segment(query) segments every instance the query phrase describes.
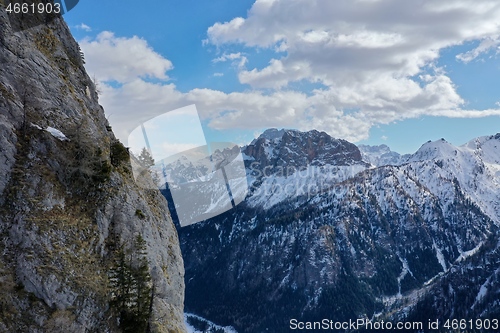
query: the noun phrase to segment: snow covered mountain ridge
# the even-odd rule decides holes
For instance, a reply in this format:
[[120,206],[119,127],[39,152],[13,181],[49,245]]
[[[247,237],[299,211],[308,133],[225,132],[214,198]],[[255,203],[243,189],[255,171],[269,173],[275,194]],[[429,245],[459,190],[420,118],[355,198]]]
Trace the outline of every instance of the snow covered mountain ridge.
[[[498,190],[500,180],[499,149],[500,134],[476,138],[461,146],[455,146],[443,139],[425,142],[416,153],[402,155],[393,151],[386,145],[372,146],[363,145],[357,146],[344,140],[333,138],[326,133],[314,130],[307,132],[284,129],[268,129],[246,146],[240,147],[244,159],[250,193],[247,199],[247,204],[254,207],[268,208],[297,196],[312,196],[330,189],[337,184],[353,178],[367,169],[388,166],[406,169],[435,195],[442,198],[446,187],[441,187],[440,179],[457,180],[465,191],[467,196],[478,205],[495,221],[500,221],[500,212]],[[197,161],[181,158],[165,166],[165,173],[184,179],[197,179],[210,168],[210,157]],[[222,151],[216,150],[211,158],[218,160],[227,155],[234,155],[236,147]],[[218,191],[211,198],[215,203]]]
[[[372,146],[363,145],[357,146],[344,140],[333,138],[326,133],[314,130],[307,132],[284,129],[268,129],[246,146],[241,147],[245,165],[250,193],[247,199],[247,204],[254,207],[268,208],[297,196],[312,196],[330,189],[337,184],[353,178],[367,169],[391,166],[410,170],[412,174],[430,189],[435,196],[444,196],[445,187],[440,187],[440,177],[452,182],[455,178],[465,190],[466,196],[475,202],[494,220],[500,221],[500,212],[498,192],[500,174],[498,145],[500,134],[476,138],[461,146],[455,146],[443,139],[425,142],[416,153],[402,155],[393,151],[386,145]],[[165,169],[167,174],[186,179],[197,179],[209,169],[210,158],[206,157],[199,161],[193,161],[181,158],[166,165]],[[226,155],[234,155],[236,147],[222,151],[216,150],[212,158],[216,160]],[[216,202],[217,192],[213,196],[212,201]]]
[[393,151],[386,145],[371,146],[367,145],[357,145],[361,152],[363,161],[367,162],[377,167],[387,165],[399,165],[405,163],[411,155],[409,154],[402,155],[398,153]]
[[476,138],[461,146],[455,146],[443,139],[426,142],[416,153],[401,155],[392,151],[387,145],[373,146],[362,145],[358,147],[346,141],[332,138],[323,132],[313,131],[302,133],[295,130],[269,129],[242,150],[247,163],[249,180],[253,185],[253,191],[248,201],[250,205],[261,205],[266,208],[290,198],[295,195],[319,193],[341,182],[354,177],[359,173],[369,168],[391,166],[413,170],[412,174],[421,181],[438,196],[445,196],[444,189],[439,187],[439,178],[444,178],[450,181],[456,179],[465,190],[467,196],[482,208],[495,221],[500,222],[499,194],[500,174],[500,134]]

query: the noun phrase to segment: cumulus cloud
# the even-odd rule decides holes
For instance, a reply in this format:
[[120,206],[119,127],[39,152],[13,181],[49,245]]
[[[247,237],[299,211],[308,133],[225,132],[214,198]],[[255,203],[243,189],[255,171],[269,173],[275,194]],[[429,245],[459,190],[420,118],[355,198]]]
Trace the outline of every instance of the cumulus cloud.
[[[444,69],[435,67],[443,48],[474,41],[480,44],[476,48],[457,57],[461,61],[467,62],[498,46],[500,26],[500,3],[495,0],[462,1],[458,0],[433,0],[409,4],[398,0],[358,1],[286,0],[257,0],[245,17],[238,17],[224,23],[217,22],[207,30],[207,43],[215,46],[223,53],[212,61],[219,64],[227,63],[236,68],[239,82],[250,87],[242,92],[225,92],[199,87],[187,92],[180,92],[174,84],[168,81],[167,72],[174,67],[169,60],[154,51],[145,40],[138,37],[118,37],[110,32],[103,32],[94,39],[85,39],[81,43],[87,62],[88,72],[96,74],[101,81],[117,81],[122,85],[103,83],[101,101],[109,115],[114,129],[117,122],[121,123],[118,135],[159,114],[194,103],[209,126],[218,129],[235,128],[252,129],[270,127],[291,127],[306,130],[314,128],[353,141],[366,139],[372,126],[425,115],[474,118],[500,114],[500,109],[478,110],[466,110],[466,102],[457,92],[456,87]],[[261,68],[247,68],[253,51],[255,55],[265,48],[268,64]],[[293,83],[309,82],[313,84],[309,90],[299,89]],[[146,78],[155,78],[165,81],[153,83]]]
[[469,52],[462,53],[456,56],[457,59],[465,63],[467,63],[477,58],[482,54],[487,52],[493,49],[497,48],[497,53],[500,53],[500,35],[494,37],[490,37],[483,40],[481,42],[477,47],[472,50],[468,51]]
[[[455,86],[443,70],[433,67],[442,49],[470,41],[482,41],[478,47],[456,58],[466,62],[499,45],[500,18],[500,2],[493,0],[481,0],[473,2],[466,2],[459,0],[442,1],[436,0],[410,4],[396,0],[364,1],[344,1],[298,0],[292,2],[284,0],[257,0],[245,18],[237,18],[225,23],[216,23],[207,30],[208,41],[219,48],[240,44],[245,47],[264,48],[288,53],[271,59],[265,68],[242,69],[238,76],[241,83],[247,84],[256,89],[264,88],[285,89],[292,83],[304,80],[321,83],[327,87],[320,91],[313,91],[315,102],[326,101],[340,110],[358,108],[361,114],[376,123],[436,113],[470,116],[478,114],[461,109],[465,102],[456,92]],[[318,103],[314,107],[325,108]],[[424,71],[432,74],[423,75]]]
[[117,37],[112,32],[104,31],[99,34],[95,39],[86,38],[80,42],[80,46],[85,55],[87,63],[87,69],[91,74],[95,74],[100,81],[108,81],[129,82],[134,80],[139,77],[144,78],[154,78],[164,80],[168,79],[166,72],[172,69],[173,65],[170,61],[154,51],[145,40],[135,36],[131,38]]
[[256,88],[280,88],[286,86],[291,81],[298,81],[308,77],[309,71],[308,63],[304,62],[300,64],[299,63],[294,66],[285,67],[281,60],[271,59],[268,66],[261,70],[254,69],[250,71],[245,70],[239,71],[238,77],[241,83],[249,84]]
[[80,24],[75,26],[76,29],[81,30],[88,32],[92,31],[91,27],[83,23]]
[[228,54],[224,53],[223,55],[212,60],[212,62],[216,63],[221,62],[231,61],[235,64],[240,68],[244,67],[248,60],[246,56],[245,56],[241,54],[243,53],[240,52],[236,53],[232,53]]

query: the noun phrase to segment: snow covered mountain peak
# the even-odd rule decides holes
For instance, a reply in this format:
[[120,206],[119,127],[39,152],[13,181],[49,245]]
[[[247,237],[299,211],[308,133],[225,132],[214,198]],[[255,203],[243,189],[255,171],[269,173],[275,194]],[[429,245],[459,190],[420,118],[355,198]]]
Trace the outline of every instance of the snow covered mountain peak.
[[456,156],[458,152],[458,148],[453,145],[447,141],[443,138],[435,141],[429,141],[424,144],[420,147],[418,151],[409,158],[409,162],[423,161],[427,160],[438,159],[454,156]]
[[483,161],[490,163],[500,164],[500,133],[495,134],[497,135],[479,137],[468,142],[462,146],[472,150],[476,151],[476,154],[482,156]]
[[286,130],[284,129],[280,129],[272,128],[264,131],[258,138],[253,140],[252,144],[257,140],[263,138],[269,140],[281,139],[284,134]]
[[352,177],[371,166],[362,160],[360,151],[355,145],[344,140],[333,138],[325,132],[314,131],[304,132],[292,130],[277,130],[273,129],[265,132],[249,145],[243,148],[249,181],[252,185],[251,197],[248,201],[248,205],[267,208],[294,197],[320,192],[330,187],[334,184]]
[[402,155],[398,153],[393,151],[386,145],[382,144],[377,146],[362,145],[358,145],[362,155],[363,161],[371,164],[376,167],[388,165],[400,165],[406,162],[410,155],[408,154]]
[[[460,146],[455,146],[443,139],[426,143],[414,154],[408,160],[409,173],[418,178],[420,182],[433,191],[435,195],[442,198],[447,197],[447,192],[452,191],[453,183],[459,184],[464,196],[471,200],[476,204],[493,220],[500,224],[500,191],[500,135],[478,137]],[[450,185],[448,189],[443,185],[446,181]]]
[[[385,145],[357,147],[345,141],[332,138],[325,133],[271,130],[243,148],[250,190],[246,200],[235,210],[208,223],[184,230],[181,236],[187,260],[186,279],[188,287],[197,291],[187,295],[187,303],[193,310],[214,321],[226,320],[227,313],[235,313],[234,318],[224,323],[233,325],[239,332],[250,333],[268,331],[288,333],[286,325],[292,315],[313,320],[327,316],[359,318],[363,317],[396,320],[419,320],[429,315],[428,308],[436,312],[431,316],[448,318],[450,313],[466,313],[472,317],[484,314],[498,317],[500,310],[498,303],[500,248],[500,134],[476,138],[461,146],[456,146],[443,139],[426,142],[414,155],[401,156]],[[221,294],[231,295],[222,301],[216,301]]]
[[336,139],[324,132],[320,132],[316,130],[305,132],[301,132],[296,130],[276,129],[271,129],[266,131],[249,145],[242,149],[248,160],[252,160],[257,162],[263,167],[272,166],[289,167],[299,169],[303,169],[310,165],[351,165],[358,164],[367,165],[362,160],[360,150],[353,144],[341,139]]
[[473,139],[461,146],[456,146],[443,139],[427,142],[414,154],[408,160],[408,162],[434,161],[444,166],[446,165],[451,170],[458,168],[464,170],[478,168],[482,169],[486,166],[496,169],[500,164],[500,134],[489,136],[484,136]]

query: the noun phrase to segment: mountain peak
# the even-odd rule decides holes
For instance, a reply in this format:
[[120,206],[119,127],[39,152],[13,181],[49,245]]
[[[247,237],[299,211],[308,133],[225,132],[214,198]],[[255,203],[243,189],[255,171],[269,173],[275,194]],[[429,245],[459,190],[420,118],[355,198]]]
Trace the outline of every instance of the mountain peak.
[[402,155],[398,153],[393,151],[385,144],[375,146],[363,145],[359,145],[358,147],[360,150],[362,155],[363,161],[367,162],[377,167],[387,165],[399,165],[405,163],[410,155]]
[[293,170],[300,170],[310,165],[322,166],[325,165],[351,165],[358,164],[367,165],[362,160],[360,150],[353,144],[341,139],[336,139],[324,132],[313,130],[306,132],[302,132],[297,130],[281,129],[269,129],[263,133],[249,145],[243,148],[243,152],[248,156],[247,160],[257,162],[261,168],[269,168],[282,167],[293,168]]
[[286,130],[285,129],[281,129],[272,128],[265,130],[257,139],[263,138],[268,140],[281,139],[284,134]]
[[435,141],[429,141],[423,144],[417,151],[417,152],[410,157],[409,161],[421,161],[425,160],[438,159],[442,158],[446,156],[451,156],[456,155],[458,148],[444,139],[445,138],[440,139]]
[[312,130],[307,132],[302,132],[298,130],[292,129],[284,129],[286,128],[279,129],[275,128],[271,128],[266,130],[250,143],[251,144],[255,144],[256,140],[262,139],[271,141],[276,140],[280,140],[282,139],[284,135],[291,136],[300,136],[306,133],[321,133],[316,130]]

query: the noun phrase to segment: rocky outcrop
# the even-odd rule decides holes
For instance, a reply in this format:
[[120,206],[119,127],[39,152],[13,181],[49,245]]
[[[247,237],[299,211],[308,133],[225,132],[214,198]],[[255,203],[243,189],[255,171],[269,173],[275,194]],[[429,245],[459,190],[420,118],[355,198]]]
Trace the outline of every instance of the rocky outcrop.
[[348,166],[356,164],[363,165],[367,164],[362,161],[359,149],[353,144],[344,140],[333,138],[326,133],[314,130],[304,133],[294,130],[286,130],[268,129],[260,136],[249,145],[243,148],[244,154],[248,156],[248,160],[253,161],[258,163],[258,167],[262,170],[276,171],[277,169],[286,170],[287,176],[298,170],[302,170],[308,166],[322,166],[326,165],[341,166]]
[[62,18],[55,18],[29,29],[16,31],[23,23],[9,17],[0,3],[0,253],[0,332],[121,332],[124,328],[119,321],[120,313],[110,302],[112,295],[109,275],[117,261],[119,249],[133,249],[134,240],[140,236],[145,242],[145,255],[154,289],[149,327],[155,332],[183,332],[184,270],[176,231],[172,223],[165,200],[157,190],[146,190],[134,181],[127,150],[115,139],[100,105],[94,84],[85,71],[82,54]]

